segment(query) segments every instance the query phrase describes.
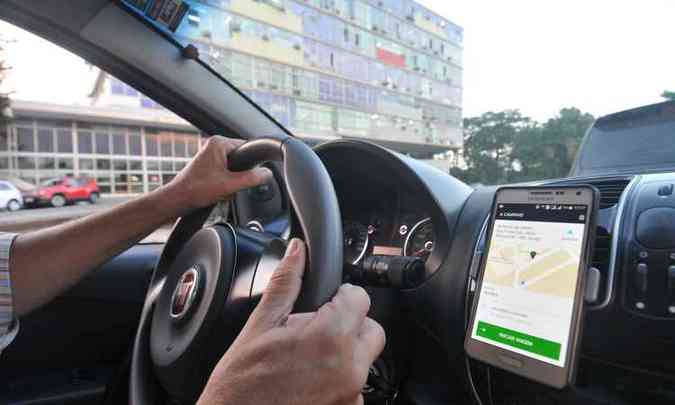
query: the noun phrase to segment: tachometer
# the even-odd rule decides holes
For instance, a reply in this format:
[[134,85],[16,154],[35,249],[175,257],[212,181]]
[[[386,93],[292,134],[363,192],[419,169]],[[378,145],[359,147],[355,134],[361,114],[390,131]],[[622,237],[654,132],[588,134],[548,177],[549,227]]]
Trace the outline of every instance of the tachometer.
[[415,224],[409,231],[404,244],[404,256],[416,256],[426,260],[432,251],[435,243],[435,235],[431,218],[427,218]]
[[352,221],[346,221],[343,225],[344,251],[344,261],[353,265],[358,264],[365,254],[368,248],[369,240],[368,228],[364,225],[360,223]]

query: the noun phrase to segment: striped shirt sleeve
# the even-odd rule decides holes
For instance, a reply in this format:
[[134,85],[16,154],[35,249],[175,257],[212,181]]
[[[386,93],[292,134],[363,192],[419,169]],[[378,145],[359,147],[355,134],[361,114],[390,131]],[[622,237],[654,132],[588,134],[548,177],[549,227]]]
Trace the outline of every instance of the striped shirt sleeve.
[[0,233],[0,352],[12,342],[18,331],[19,323],[15,316],[13,306],[13,299],[9,265],[11,248],[16,235],[12,233]]

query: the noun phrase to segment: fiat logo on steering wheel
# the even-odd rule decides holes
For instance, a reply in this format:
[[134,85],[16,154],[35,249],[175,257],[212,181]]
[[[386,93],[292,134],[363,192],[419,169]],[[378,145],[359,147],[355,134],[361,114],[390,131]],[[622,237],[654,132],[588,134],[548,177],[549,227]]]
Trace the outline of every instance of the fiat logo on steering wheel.
[[181,276],[174,290],[171,301],[171,308],[170,315],[172,319],[178,320],[183,318],[189,311],[197,296],[199,288],[199,272],[197,266],[192,266]]

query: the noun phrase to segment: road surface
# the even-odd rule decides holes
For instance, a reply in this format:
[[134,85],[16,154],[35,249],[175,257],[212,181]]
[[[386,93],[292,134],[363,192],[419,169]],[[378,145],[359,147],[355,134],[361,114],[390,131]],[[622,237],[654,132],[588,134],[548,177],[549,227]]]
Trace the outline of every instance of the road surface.
[[[8,212],[4,211],[0,212],[0,231],[21,233],[56,225],[74,219],[86,216],[101,210],[107,209],[127,201],[133,198],[132,196],[110,196],[103,195],[97,204],[91,204],[87,202],[81,202],[76,204],[58,208],[49,207],[26,209],[14,212]],[[144,240],[144,242],[164,242],[169,233],[171,224],[167,224]]]

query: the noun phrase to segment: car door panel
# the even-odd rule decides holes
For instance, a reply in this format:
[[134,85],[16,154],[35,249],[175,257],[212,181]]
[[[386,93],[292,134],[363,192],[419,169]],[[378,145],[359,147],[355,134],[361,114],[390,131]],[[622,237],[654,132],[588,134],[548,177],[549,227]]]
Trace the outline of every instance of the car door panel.
[[144,300],[146,287],[163,245],[137,245],[99,268],[64,295],[21,319],[19,334],[14,341],[4,352],[0,358],[0,403],[23,403],[30,400],[30,404],[89,403],[100,401],[128,355],[142,305]]

